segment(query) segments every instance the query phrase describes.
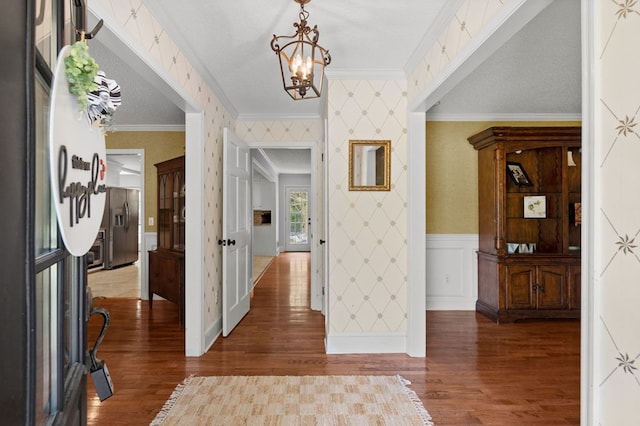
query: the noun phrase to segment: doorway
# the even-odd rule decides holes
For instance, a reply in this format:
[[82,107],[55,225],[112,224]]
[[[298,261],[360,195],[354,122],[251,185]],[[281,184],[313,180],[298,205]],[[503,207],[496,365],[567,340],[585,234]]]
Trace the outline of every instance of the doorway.
[[310,251],[310,241],[309,234],[311,222],[309,207],[309,198],[310,192],[308,187],[287,187],[285,199],[286,207],[283,213],[285,220],[286,239],[285,242],[285,251],[290,252],[303,252]]
[[[324,179],[322,175],[323,153],[322,141],[288,142],[248,142],[252,150],[252,156],[254,160],[254,174],[258,170],[271,181],[275,183],[277,198],[275,216],[272,212],[272,222],[276,223],[278,244],[277,251],[288,251],[287,244],[288,234],[284,213],[289,210],[286,204],[286,187],[306,187],[308,192],[307,234],[308,246],[305,250],[295,249],[291,246],[292,251],[309,251],[311,258],[311,309],[320,311],[323,309],[324,265],[322,256],[325,238],[324,234],[323,195]],[[272,150],[278,151],[282,154],[292,154],[307,151],[310,157],[310,166],[306,171],[296,170],[281,173],[276,160],[266,160],[256,165],[256,152],[270,154]],[[302,183],[296,178],[302,175],[306,175],[306,180]],[[288,162],[294,165],[299,162],[289,157]]]
[[[145,157],[145,149],[107,149],[107,183],[110,188],[124,188],[132,190],[138,194],[138,205],[137,214],[131,217],[137,217],[135,225],[137,246],[135,258],[138,260],[114,268],[104,269],[105,264],[99,264],[89,270],[88,283],[94,297],[138,298],[145,299],[148,292],[148,273],[146,253],[147,249],[143,233],[144,226],[143,219],[145,215],[145,187],[144,183]],[[106,255],[109,249],[106,238],[103,242],[102,252]],[[108,234],[109,230],[103,222],[102,235]],[[134,259],[132,253],[129,259]]]

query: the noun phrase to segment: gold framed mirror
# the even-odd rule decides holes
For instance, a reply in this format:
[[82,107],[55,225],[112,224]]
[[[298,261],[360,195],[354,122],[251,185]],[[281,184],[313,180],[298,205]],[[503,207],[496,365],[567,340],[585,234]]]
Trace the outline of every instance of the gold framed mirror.
[[390,191],[390,140],[349,140],[349,191]]

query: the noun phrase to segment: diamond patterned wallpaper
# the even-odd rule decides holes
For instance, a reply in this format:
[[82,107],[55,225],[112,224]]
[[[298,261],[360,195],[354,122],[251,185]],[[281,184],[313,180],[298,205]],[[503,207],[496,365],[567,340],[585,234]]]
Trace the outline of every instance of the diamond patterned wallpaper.
[[[333,80],[329,82],[328,110],[329,140],[327,151],[328,162],[329,244],[329,319],[330,333],[378,333],[406,331],[407,295],[407,174],[406,123],[407,97],[405,81]],[[377,191],[361,192],[348,190],[349,139],[391,140],[391,188],[389,192]]]
[[436,43],[413,71],[408,79],[409,99],[413,100],[418,94],[422,93],[425,89],[466,45],[486,24],[508,0],[467,0],[459,9],[455,16]]
[[222,234],[222,193],[220,172],[222,165],[222,131],[224,127],[235,128],[235,121],[223,105],[152,15],[142,0],[92,0],[102,4],[141,46],[148,50],[157,62],[157,68],[166,70],[185,91],[204,108],[204,122],[206,138],[204,153],[205,166],[203,187],[204,201],[204,229],[205,235],[204,260],[204,275],[205,329],[209,328],[221,315],[221,249],[217,244],[217,236]]
[[640,416],[640,312],[637,307],[640,296],[640,252],[638,246],[640,231],[640,196],[636,187],[638,180],[638,162],[640,158],[640,136],[637,125],[640,120],[640,86],[636,83],[640,72],[640,60],[630,52],[637,52],[640,35],[640,5],[634,1],[596,1],[596,34],[600,34],[593,54],[601,71],[600,81],[601,89],[596,107],[596,121],[600,125],[596,128],[594,160],[597,168],[595,181],[597,194],[593,207],[596,230],[596,247],[594,272],[596,309],[593,318],[595,337],[595,398],[599,403],[595,421],[602,425],[636,425]]

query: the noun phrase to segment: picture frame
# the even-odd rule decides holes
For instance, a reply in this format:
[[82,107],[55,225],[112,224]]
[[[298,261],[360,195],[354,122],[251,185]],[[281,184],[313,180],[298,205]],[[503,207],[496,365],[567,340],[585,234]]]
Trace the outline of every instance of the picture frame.
[[546,196],[524,196],[524,218],[546,218]]
[[391,187],[390,179],[391,171],[391,140],[349,140],[349,191],[390,191]]
[[507,172],[516,186],[532,186],[531,181],[522,165],[516,162],[507,162]]

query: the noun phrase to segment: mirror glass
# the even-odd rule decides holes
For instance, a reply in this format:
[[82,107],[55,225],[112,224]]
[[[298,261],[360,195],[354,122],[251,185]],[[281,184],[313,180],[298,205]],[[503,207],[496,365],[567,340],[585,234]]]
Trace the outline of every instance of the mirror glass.
[[349,155],[349,190],[356,191],[390,191],[390,140],[350,140]]

